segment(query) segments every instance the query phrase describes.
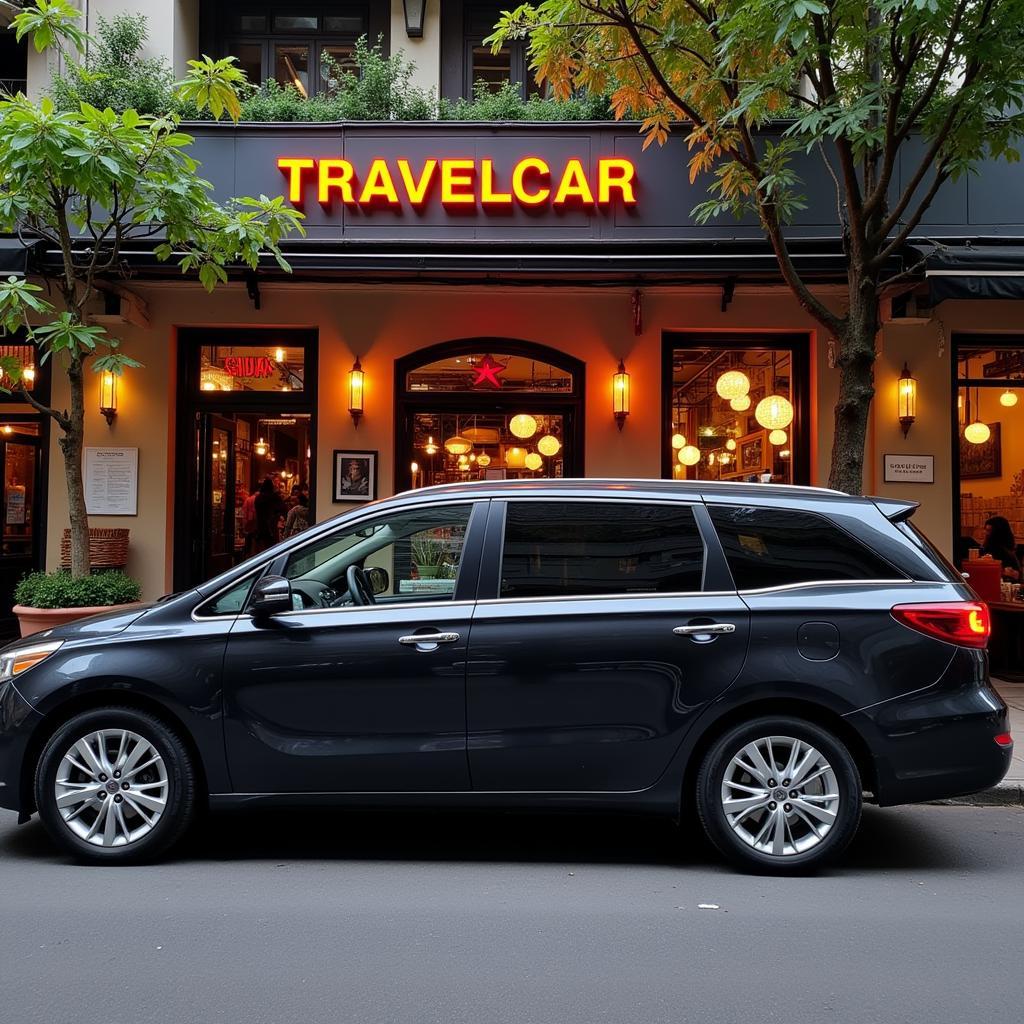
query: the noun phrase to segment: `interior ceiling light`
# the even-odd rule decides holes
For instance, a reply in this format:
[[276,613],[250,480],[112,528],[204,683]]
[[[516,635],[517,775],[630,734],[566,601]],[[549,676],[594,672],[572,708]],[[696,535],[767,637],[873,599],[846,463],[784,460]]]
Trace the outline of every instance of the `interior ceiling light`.
[[540,438],[537,444],[538,451],[545,456],[551,457],[557,454],[561,448],[561,444],[557,438],[550,434],[547,434]]
[[465,455],[471,451],[473,446],[470,440],[458,434],[447,439],[444,443],[445,449],[451,454],[456,456]]
[[731,451],[735,451],[737,447],[737,443],[734,438],[729,438],[726,442],[726,446],[727,450]]
[[1001,405],[1008,408],[1013,407],[1018,403],[1018,395],[1013,391],[1007,388],[1001,395],[999,400]]
[[674,450],[679,450],[686,446],[686,439],[684,435],[680,433],[676,433],[672,435],[671,443]]
[[789,426],[793,419],[793,406],[784,396],[772,394],[761,400],[755,408],[755,418],[762,427],[770,430],[783,429]]
[[525,458],[525,464],[526,468],[532,471],[536,471],[542,468],[543,462],[541,455],[536,452],[529,452]]
[[728,400],[737,399],[747,395],[750,389],[750,382],[748,377],[739,370],[730,370],[720,376],[716,383],[717,394],[722,398]]
[[769,442],[774,446],[780,446],[786,444],[788,439],[787,434],[784,430],[778,429],[770,431],[769,438]]
[[964,430],[964,437],[969,443],[977,445],[984,444],[990,439],[991,431],[988,425],[980,421],[974,421],[966,426]]
[[751,406],[751,399],[749,395],[745,395],[729,400],[730,407],[735,411],[739,412],[746,411]]
[[699,462],[701,457],[699,449],[695,446],[691,445],[686,445],[679,451],[678,458],[679,462],[686,466],[691,466],[695,465]]
[[510,419],[509,424],[509,430],[515,436],[521,439],[527,439],[533,437],[537,430],[537,422],[535,418],[528,414],[517,414]]

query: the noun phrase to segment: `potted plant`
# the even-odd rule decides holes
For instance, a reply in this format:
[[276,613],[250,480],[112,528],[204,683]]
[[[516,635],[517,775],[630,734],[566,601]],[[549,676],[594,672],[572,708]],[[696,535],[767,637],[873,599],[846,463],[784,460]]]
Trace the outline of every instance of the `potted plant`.
[[417,574],[420,579],[433,579],[442,576],[442,571],[448,555],[444,544],[428,536],[418,536],[413,539],[411,547],[411,556],[417,570]]
[[141,587],[137,581],[120,571],[113,570],[85,576],[75,576],[63,569],[52,572],[35,572],[26,576],[18,583],[14,593],[16,603],[13,610],[18,619],[22,636],[58,626],[92,615],[129,608],[140,601]]

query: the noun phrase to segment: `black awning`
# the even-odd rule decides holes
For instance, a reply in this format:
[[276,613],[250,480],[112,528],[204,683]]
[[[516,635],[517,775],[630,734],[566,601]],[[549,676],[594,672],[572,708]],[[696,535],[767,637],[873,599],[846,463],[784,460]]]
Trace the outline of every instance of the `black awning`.
[[970,244],[954,245],[917,243],[911,247],[924,262],[924,274],[929,286],[929,296],[932,306],[946,299],[1024,299],[1024,244]]
[[25,243],[17,237],[0,237],[0,276],[5,277],[12,275],[23,276],[27,271],[30,256],[40,242],[33,242]]

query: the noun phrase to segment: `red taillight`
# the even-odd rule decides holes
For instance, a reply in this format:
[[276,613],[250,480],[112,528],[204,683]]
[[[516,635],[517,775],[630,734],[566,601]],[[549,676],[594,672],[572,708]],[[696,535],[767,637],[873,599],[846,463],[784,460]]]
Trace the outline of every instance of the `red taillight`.
[[907,604],[894,606],[891,611],[897,621],[924,634],[952,644],[974,648],[985,648],[991,631],[991,624],[988,606],[983,602],[954,602]]
[[1007,732],[1005,733],[996,735],[994,738],[997,745],[1004,748],[1008,748],[1013,746],[1013,742],[1011,733]]

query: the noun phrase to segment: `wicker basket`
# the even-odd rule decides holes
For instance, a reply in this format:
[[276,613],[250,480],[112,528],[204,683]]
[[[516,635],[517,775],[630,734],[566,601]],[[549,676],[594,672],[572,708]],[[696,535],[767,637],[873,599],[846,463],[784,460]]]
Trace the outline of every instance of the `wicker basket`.
[[[127,565],[130,529],[126,528],[91,528],[89,532],[90,538],[90,562],[93,569],[122,569]],[[64,529],[61,545],[61,568],[69,568],[71,563],[71,548],[70,529]]]

